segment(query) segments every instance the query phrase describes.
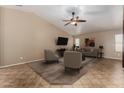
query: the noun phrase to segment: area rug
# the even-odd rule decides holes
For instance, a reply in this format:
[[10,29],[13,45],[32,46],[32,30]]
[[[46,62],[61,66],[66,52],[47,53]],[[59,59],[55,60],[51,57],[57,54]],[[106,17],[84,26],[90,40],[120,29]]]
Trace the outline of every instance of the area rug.
[[79,72],[77,71],[72,71],[66,72],[64,69],[64,63],[65,62],[61,61],[58,63],[46,64],[45,62],[39,61],[33,62],[28,64],[33,70],[41,76],[48,82],[51,84],[64,84],[68,85],[72,84],[88,72],[89,68],[90,69],[92,65],[92,63],[96,60],[92,58],[87,58],[84,63],[83,67],[81,68]]

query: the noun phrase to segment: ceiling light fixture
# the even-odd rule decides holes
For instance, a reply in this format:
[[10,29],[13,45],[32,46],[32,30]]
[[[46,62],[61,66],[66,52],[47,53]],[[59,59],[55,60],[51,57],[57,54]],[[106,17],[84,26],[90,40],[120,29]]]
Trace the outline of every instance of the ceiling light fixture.
[[73,25],[77,26],[77,23],[82,22],[86,22],[86,20],[81,20],[80,21],[79,16],[75,17],[75,12],[72,12],[72,18],[69,20],[64,20],[62,21],[67,22],[65,25],[65,26],[69,24],[73,24]]

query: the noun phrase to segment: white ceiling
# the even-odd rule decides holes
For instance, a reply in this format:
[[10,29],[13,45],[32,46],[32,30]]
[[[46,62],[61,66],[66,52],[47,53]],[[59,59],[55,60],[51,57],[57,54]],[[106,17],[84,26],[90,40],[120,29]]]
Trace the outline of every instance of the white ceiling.
[[[90,32],[97,31],[118,30],[122,30],[123,11],[123,6],[115,5],[73,5],[75,6],[69,5],[25,5],[21,7],[19,6],[3,6],[5,7],[17,9],[25,11],[32,12],[38,15],[54,25],[58,27],[71,34],[72,35],[76,35],[78,34]],[[81,23],[79,23],[77,27],[73,25],[64,26],[65,23],[61,20],[66,19],[70,19],[72,17],[71,12],[73,11],[77,12],[75,13],[81,18],[79,19],[83,19],[87,20],[87,22]]]

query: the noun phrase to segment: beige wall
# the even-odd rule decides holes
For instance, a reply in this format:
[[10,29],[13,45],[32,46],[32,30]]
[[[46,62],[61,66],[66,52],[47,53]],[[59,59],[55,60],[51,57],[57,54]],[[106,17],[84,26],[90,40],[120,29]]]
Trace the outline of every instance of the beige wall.
[[[6,65],[18,63],[23,62],[30,61],[38,59],[44,58],[44,52],[43,54],[44,49],[50,49],[54,50],[58,48],[58,46],[56,46],[55,41],[56,40],[58,36],[64,36],[69,37],[69,42],[68,47],[71,47],[72,45],[72,37],[70,36],[65,32],[51,24],[44,20],[34,14],[21,11],[10,9],[5,8],[1,8],[1,25],[2,31],[1,29],[2,37],[2,42],[1,53],[1,63],[2,65]],[[24,57],[23,61],[22,59],[21,61],[20,57]]]
[[122,59],[122,53],[119,53],[115,52],[115,34],[118,33],[122,33],[122,30],[118,30],[120,31],[108,31],[96,32],[88,33],[77,36],[78,37],[80,38],[81,42],[80,41],[80,46],[83,47],[85,46],[84,43],[85,38],[95,38],[96,47],[100,46],[98,45],[103,45],[104,47],[104,55],[106,58],[121,59]]
[[[1,64],[1,20],[0,22],[0,66]],[[0,9],[0,21],[1,19],[1,7]]]

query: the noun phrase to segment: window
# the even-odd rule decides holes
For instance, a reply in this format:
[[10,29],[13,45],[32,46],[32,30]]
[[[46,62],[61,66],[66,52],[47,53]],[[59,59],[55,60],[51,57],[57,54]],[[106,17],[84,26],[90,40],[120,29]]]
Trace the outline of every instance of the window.
[[115,37],[115,51],[118,52],[122,52],[122,41],[123,37],[122,34],[116,34]]
[[81,39],[77,38],[75,40],[75,46],[80,46],[80,40]]

